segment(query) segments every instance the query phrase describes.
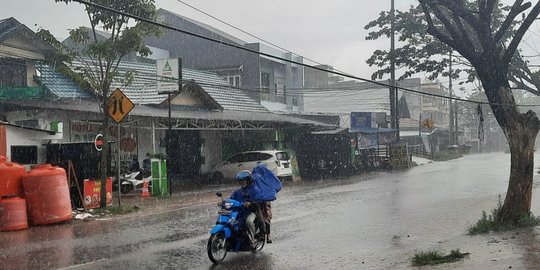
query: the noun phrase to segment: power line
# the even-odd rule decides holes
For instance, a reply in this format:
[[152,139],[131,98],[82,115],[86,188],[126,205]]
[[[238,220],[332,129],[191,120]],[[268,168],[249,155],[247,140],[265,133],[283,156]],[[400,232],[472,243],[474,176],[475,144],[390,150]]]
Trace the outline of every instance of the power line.
[[[247,48],[240,45],[234,44],[211,38],[175,27],[154,21],[143,17],[118,10],[98,4],[81,0],[73,0],[73,1],[89,6],[105,10],[117,14],[121,15],[143,22],[170,30],[182,33],[202,39],[241,50],[253,53],[282,61],[317,70],[353,79],[371,83],[382,86],[386,88],[393,87],[400,90],[420,94],[425,94],[423,92],[398,86],[391,86],[391,85],[375,81],[333,70],[329,70],[319,67],[314,66],[266,53]],[[479,104],[502,106],[521,106],[516,104],[508,104],[474,101],[456,97],[452,97],[436,94],[426,94],[431,96],[472,103]],[[529,105],[521,105],[524,106],[531,106]]]
[[[316,95],[308,95],[311,94],[324,94],[328,92],[336,92],[331,95],[323,96],[316,100],[305,104],[311,104],[319,100],[327,98],[352,96],[356,94],[360,94],[361,91],[370,91],[377,90],[367,88],[363,89],[359,89],[352,86],[337,88],[314,88],[322,91],[315,92],[306,92],[300,93],[305,96],[312,97],[316,97]],[[238,87],[226,84],[214,84],[194,81],[199,85],[227,89],[237,89],[246,92],[261,93],[260,90],[265,90],[264,88],[256,87]],[[421,91],[413,90],[416,92],[409,92],[409,94],[419,96],[429,96],[450,99],[450,97]],[[160,81],[159,75],[153,78],[142,76],[135,76],[133,77],[135,78],[147,81],[156,82]],[[533,104],[516,104],[516,106],[525,107],[540,107],[540,104],[537,105]],[[477,101],[465,99],[466,102],[478,104],[489,104],[489,102]],[[263,93],[270,94],[279,97],[285,97],[291,95],[283,94],[262,92]],[[188,83],[193,82],[193,80],[182,80],[182,83]],[[313,88],[298,88],[296,89],[312,90]],[[173,78],[167,77],[163,77],[169,81]],[[179,82],[179,79],[174,79],[174,81]],[[455,100],[459,98],[451,98]]]
[[[179,2],[195,10],[228,26],[243,33],[263,42],[294,55],[302,57],[302,58],[312,62],[319,65],[326,65],[317,61],[304,56],[300,55],[269,41],[250,33],[225,21],[200,9],[181,0],[177,0],[177,2]],[[334,69],[335,70],[341,72],[340,70]]]

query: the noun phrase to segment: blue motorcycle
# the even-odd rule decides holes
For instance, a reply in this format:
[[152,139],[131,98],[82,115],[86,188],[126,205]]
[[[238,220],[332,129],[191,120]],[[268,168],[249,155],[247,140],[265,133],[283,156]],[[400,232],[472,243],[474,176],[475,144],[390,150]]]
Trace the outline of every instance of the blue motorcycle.
[[[211,235],[208,241],[207,248],[209,259],[215,264],[220,264],[224,259],[228,251],[229,252],[234,252],[249,251],[256,252],[262,250],[265,244],[266,237],[264,221],[262,223],[258,217],[255,223],[256,230],[255,233],[255,244],[254,249],[250,244],[249,238],[245,224],[242,224],[238,219],[240,211],[243,209],[243,205],[238,201],[231,199],[222,200],[220,206],[221,206],[216,224],[210,233]],[[222,197],[222,193],[216,193],[217,197]],[[255,208],[258,204],[252,204]],[[258,209],[253,210],[258,211]]]

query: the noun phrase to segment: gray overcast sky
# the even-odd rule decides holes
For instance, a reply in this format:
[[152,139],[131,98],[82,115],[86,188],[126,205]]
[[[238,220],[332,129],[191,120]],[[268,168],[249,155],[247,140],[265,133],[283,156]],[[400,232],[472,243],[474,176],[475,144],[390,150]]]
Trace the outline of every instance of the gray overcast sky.
[[[287,49],[295,53],[322,63],[331,65],[337,69],[360,77],[369,78],[374,69],[369,67],[365,61],[375,49],[389,49],[389,40],[365,41],[366,32],[363,28],[368,22],[375,19],[381,11],[390,9],[390,0],[335,0],[331,1],[309,0],[276,0],[270,1],[254,0],[181,0],[237,27]],[[51,31],[61,41],[68,36],[67,30],[83,25],[88,25],[88,19],[83,6],[77,3],[56,3],[52,0],[1,0],[0,18],[13,17],[34,30],[40,26]],[[213,26],[249,42],[258,42],[253,38],[245,35],[175,0],[156,0],[156,8],[163,8]],[[537,22],[531,29],[525,40],[526,44],[522,44],[522,48],[533,54],[539,54],[535,42],[540,36],[540,28]],[[396,9],[406,10],[411,4],[417,4],[417,0],[396,0]],[[504,0],[508,3],[513,3],[513,0]]]
[[[389,41],[365,41],[366,32],[363,28],[368,22],[376,18],[381,10],[390,10],[390,0],[335,0],[331,1],[307,0],[275,0],[271,1],[235,0],[182,0],[185,2],[217,17],[237,27],[298,54],[325,64],[329,64],[340,70],[362,77],[370,77],[371,71],[365,61],[376,48],[389,48]],[[56,3],[52,0],[1,0],[0,18],[13,17],[34,30],[39,26],[49,30],[62,41],[68,35],[67,30],[83,25],[88,25],[88,19],[83,6],[77,3]],[[175,0],[156,0],[157,8],[163,8],[213,26],[249,42],[258,42],[253,38],[245,35]],[[412,0],[396,0],[396,8],[406,9],[417,1]]]

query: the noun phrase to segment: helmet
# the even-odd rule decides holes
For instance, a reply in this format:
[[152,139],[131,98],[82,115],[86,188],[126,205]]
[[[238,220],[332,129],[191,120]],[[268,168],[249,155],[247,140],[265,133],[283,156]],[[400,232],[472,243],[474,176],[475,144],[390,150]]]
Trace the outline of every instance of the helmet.
[[251,180],[252,177],[250,171],[246,170],[243,170],[241,171],[237,174],[236,179],[238,181],[247,180]]

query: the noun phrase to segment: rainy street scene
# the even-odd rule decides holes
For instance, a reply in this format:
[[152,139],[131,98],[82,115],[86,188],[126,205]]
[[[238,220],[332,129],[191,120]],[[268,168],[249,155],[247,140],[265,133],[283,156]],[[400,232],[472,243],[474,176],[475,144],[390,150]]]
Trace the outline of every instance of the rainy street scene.
[[540,144],[540,47],[540,1],[523,0],[454,0],[314,1],[176,0],[0,0],[0,237],[0,269],[486,269],[540,269],[540,152],[535,151]]

